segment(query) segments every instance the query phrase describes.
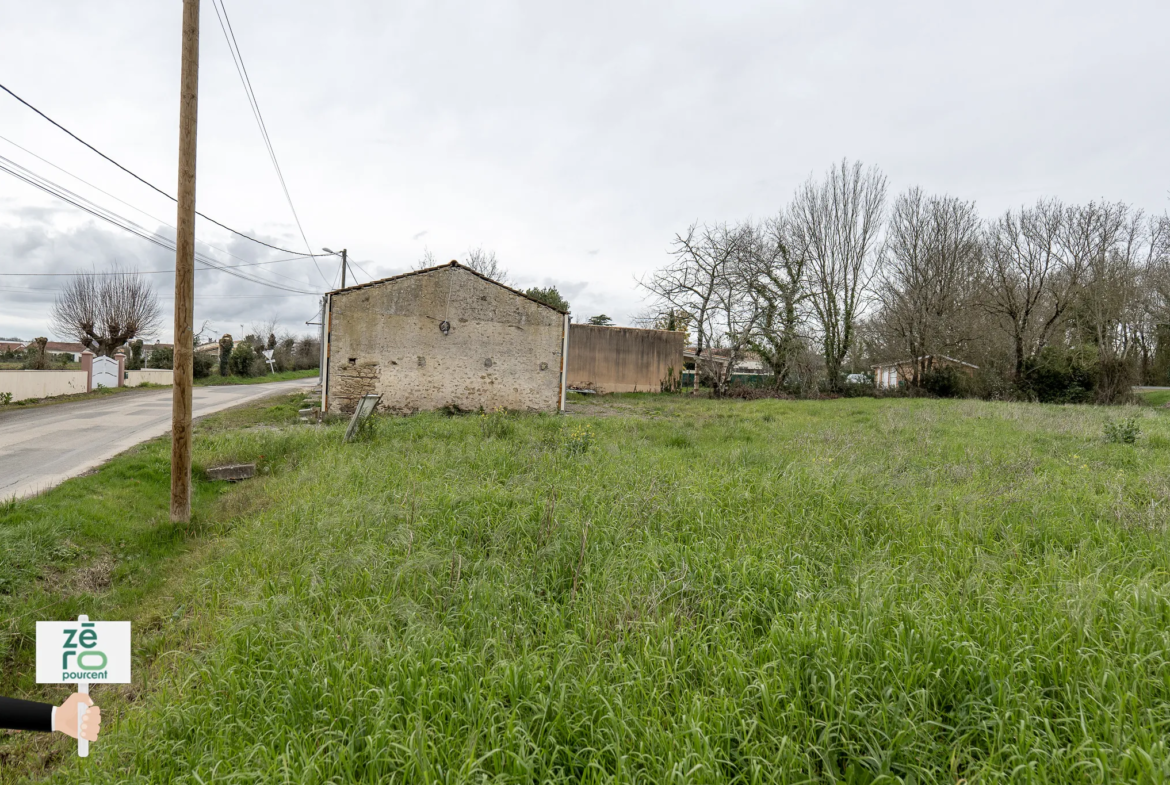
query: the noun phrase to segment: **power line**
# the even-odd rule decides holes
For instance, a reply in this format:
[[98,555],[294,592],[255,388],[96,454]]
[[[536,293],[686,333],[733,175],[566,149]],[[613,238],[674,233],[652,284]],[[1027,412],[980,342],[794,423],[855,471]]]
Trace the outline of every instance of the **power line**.
[[[312,256],[312,247],[305,234],[272,144],[240,50],[223,0],[213,0],[213,4],[224,35],[259,129],[295,222],[308,251]],[[328,281],[314,258],[314,264],[323,280]]]
[[[143,178],[127,168],[93,146],[16,94],[4,84],[0,83],[0,89],[7,93],[31,110],[81,144],[107,161],[158,193],[174,202],[178,202],[176,198]],[[234,229],[196,210],[197,215],[234,234],[261,245],[286,253],[295,254],[299,252],[273,245]],[[310,253],[305,256],[317,257],[322,255]]]
[[[99,206],[63,187],[26,169],[0,155],[0,170],[63,200],[68,202],[90,214],[132,233],[170,251],[175,251],[174,243],[170,240],[150,231],[128,219]],[[286,291],[293,291],[305,294],[315,293],[296,289],[244,273],[235,272],[234,268],[222,265],[201,254],[196,254],[196,258],[208,267],[222,271],[241,279]]]
[[373,276],[372,276],[360,266],[356,261],[350,260],[349,263],[354,266],[359,270],[370,280],[374,280]]
[[[48,272],[20,273],[0,272],[0,276],[11,277],[70,277],[93,276],[113,276],[129,274],[143,275],[148,274],[170,274],[175,272],[174,268],[156,270],[146,270],[87,272]],[[299,260],[299,258],[294,258],[251,263],[236,265],[222,265],[218,267],[199,268],[195,272],[227,270],[239,268]]]
[[[170,251],[174,251],[175,247],[173,242],[148,230],[132,221],[97,205],[65,188],[24,168],[0,155],[0,170],[39,189],[73,205],[94,216]],[[282,284],[236,271],[233,267],[220,264],[201,254],[196,253],[196,259],[205,266],[227,273],[243,280],[286,291],[302,294],[318,294],[315,292],[292,288]]]
[[[177,229],[174,225],[151,214],[102,189],[77,175],[31,151],[8,138],[0,134],[0,138],[18,149],[106,196],[159,223],[172,229]],[[247,263],[244,259],[226,250],[210,244],[203,240],[198,241],[212,249],[245,263],[234,267],[252,266],[290,261],[297,261],[308,257],[303,254],[286,259]],[[299,280],[273,272],[277,276],[301,284]],[[26,173],[30,171],[22,167]],[[158,272],[174,272],[171,270]],[[77,273],[81,275],[88,273]]]

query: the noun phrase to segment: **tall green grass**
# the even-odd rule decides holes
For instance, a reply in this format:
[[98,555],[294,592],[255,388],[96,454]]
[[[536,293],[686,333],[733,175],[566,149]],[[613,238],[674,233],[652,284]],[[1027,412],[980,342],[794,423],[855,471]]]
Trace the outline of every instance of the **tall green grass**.
[[1109,412],[1090,408],[918,400],[732,403],[657,397],[581,403],[584,415],[512,417],[488,427],[477,417],[380,418],[362,442],[340,445],[341,426],[262,433],[253,447],[278,453],[260,505],[240,513],[213,560],[194,569],[155,636],[156,658],[143,657],[143,693],[105,729],[89,760],[58,769],[58,780],[105,782],[1053,782],[1164,782],[1170,774],[1170,549],[1165,528],[1170,495],[1170,420],[1159,411],[1133,409],[1144,434],[1136,445],[1107,444],[1101,434]]
[[1151,390],[1143,392],[1137,394],[1143,404],[1150,406],[1163,407],[1170,403],[1170,390]]

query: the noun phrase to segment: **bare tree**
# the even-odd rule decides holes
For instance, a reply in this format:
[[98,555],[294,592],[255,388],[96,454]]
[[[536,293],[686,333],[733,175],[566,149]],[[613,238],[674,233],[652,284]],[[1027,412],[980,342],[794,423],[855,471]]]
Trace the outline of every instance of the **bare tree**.
[[412,267],[413,270],[419,270],[428,268],[438,266],[440,263],[434,253],[429,248],[425,246],[423,254],[415,263]]
[[700,374],[715,372],[718,359],[712,352],[718,331],[716,327],[716,309],[727,302],[726,296],[720,293],[720,286],[726,286],[731,270],[741,249],[742,233],[721,223],[712,226],[692,224],[685,234],[676,234],[671,252],[673,261],[639,282],[663,307],[688,314],[696,331],[696,370],[693,389],[698,388]]
[[758,280],[757,252],[758,240],[756,229],[749,222],[732,228],[727,235],[718,237],[719,247],[726,247],[730,252],[720,274],[716,277],[709,322],[709,344],[713,349],[706,367],[716,396],[725,395],[732,381],[734,373],[746,352],[756,341],[761,320],[767,309]]
[[1159,218],[1149,219],[1143,212],[1121,202],[1091,204],[1067,208],[1064,243],[1084,275],[1078,302],[1072,310],[1072,319],[1082,339],[1095,347],[1097,354],[1097,398],[1099,403],[1112,403],[1127,396],[1131,385],[1136,379],[1139,361],[1145,371],[1149,363],[1149,343],[1157,329],[1154,317],[1157,307],[1158,275],[1165,239],[1162,235],[1166,223]]
[[928,355],[959,351],[973,338],[969,321],[963,318],[974,297],[980,269],[981,248],[980,223],[974,204],[947,196],[927,196],[920,188],[912,188],[895,199],[889,220],[879,290],[882,307],[880,324],[890,335],[892,345],[915,361],[913,384],[919,386],[925,367],[923,358]]
[[[501,284],[511,285],[512,281],[507,270],[501,264],[494,250],[484,249],[483,246],[469,249],[462,258],[461,263],[470,269]],[[441,263],[433,252],[428,248],[424,248],[423,254],[418,261],[413,264],[412,269],[419,270],[437,266]]]
[[853,342],[855,325],[864,306],[864,300],[879,261],[879,234],[881,230],[886,190],[886,178],[875,166],[864,170],[861,163],[843,160],[839,167],[834,165],[820,184],[810,179],[797,190],[790,213],[793,240],[807,255],[807,269],[812,289],[810,301],[818,323],[829,386],[834,390],[840,389],[842,364]]
[[153,287],[137,274],[121,272],[115,268],[104,276],[96,273],[82,275],[72,278],[57,297],[51,313],[52,327],[55,333],[75,339],[97,355],[111,356],[128,341],[137,337],[150,335],[160,326],[161,312]]
[[463,264],[472,270],[499,283],[506,285],[510,284],[510,277],[507,270],[500,263],[494,250],[486,250],[480,246],[468,250],[464,257]]
[[1023,381],[1025,363],[1046,345],[1078,295],[1082,274],[1075,257],[1062,244],[1066,209],[1058,202],[1041,200],[1033,207],[1007,212],[988,226],[985,232],[985,265],[981,301],[984,308],[1012,338],[1014,377],[1017,383]]

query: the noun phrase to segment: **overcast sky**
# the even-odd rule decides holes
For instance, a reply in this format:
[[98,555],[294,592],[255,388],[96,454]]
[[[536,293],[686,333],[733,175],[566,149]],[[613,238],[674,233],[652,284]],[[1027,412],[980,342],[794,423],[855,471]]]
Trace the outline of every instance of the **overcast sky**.
[[[580,317],[605,312],[624,324],[643,308],[634,278],[664,262],[672,235],[694,221],[728,221],[771,214],[788,201],[795,185],[845,156],[882,167],[893,193],[914,185],[976,201],[985,216],[1049,195],[1069,200],[1122,199],[1158,214],[1166,210],[1170,173],[1170,2],[910,2],[730,2],[505,2],[225,0],[259,103],[311,248],[349,248],[359,281],[406,271],[429,249],[440,260],[459,258],[473,245],[494,249],[520,286],[556,284]],[[176,176],[181,0],[0,0],[0,82],[126,166],[173,194]],[[210,0],[203,0],[197,208],[220,221],[298,252],[305,249],[262,144]],[[0,172],[0,273],[63,272],[112,265],[147,271],[173,267],[173,254],[107,225]],[[0,154],[160,234],[173,233],[175,206],[106,163],[0,92]],[[317,308],[315,295],[289,295],[216,272],[199,272],[195,318],[215,335],[272,319],[299,333]],[[49,335],[48,310],[62,277],[0,276],[0,337]],[[333,287],[338,264],[325,259],[245,268],[273,281],[317,292]],[[201,250],[226,265],[284,257],[200,221]],[[170,338],[173,277],[154,274],[167,317],[160,338]],[[11,141],[146,212],[140,214],[11,145]]]

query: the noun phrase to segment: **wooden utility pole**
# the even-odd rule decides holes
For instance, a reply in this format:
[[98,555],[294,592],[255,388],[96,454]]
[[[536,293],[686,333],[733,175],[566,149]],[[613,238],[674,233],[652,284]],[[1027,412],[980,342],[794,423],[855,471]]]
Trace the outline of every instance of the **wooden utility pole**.
[[171,521],[189,522],[191,513],[192,418],[194,287],[195,217],[200,0],[183,0],[183,14],[179,144],[178,191],[175,285],[171,479]]

